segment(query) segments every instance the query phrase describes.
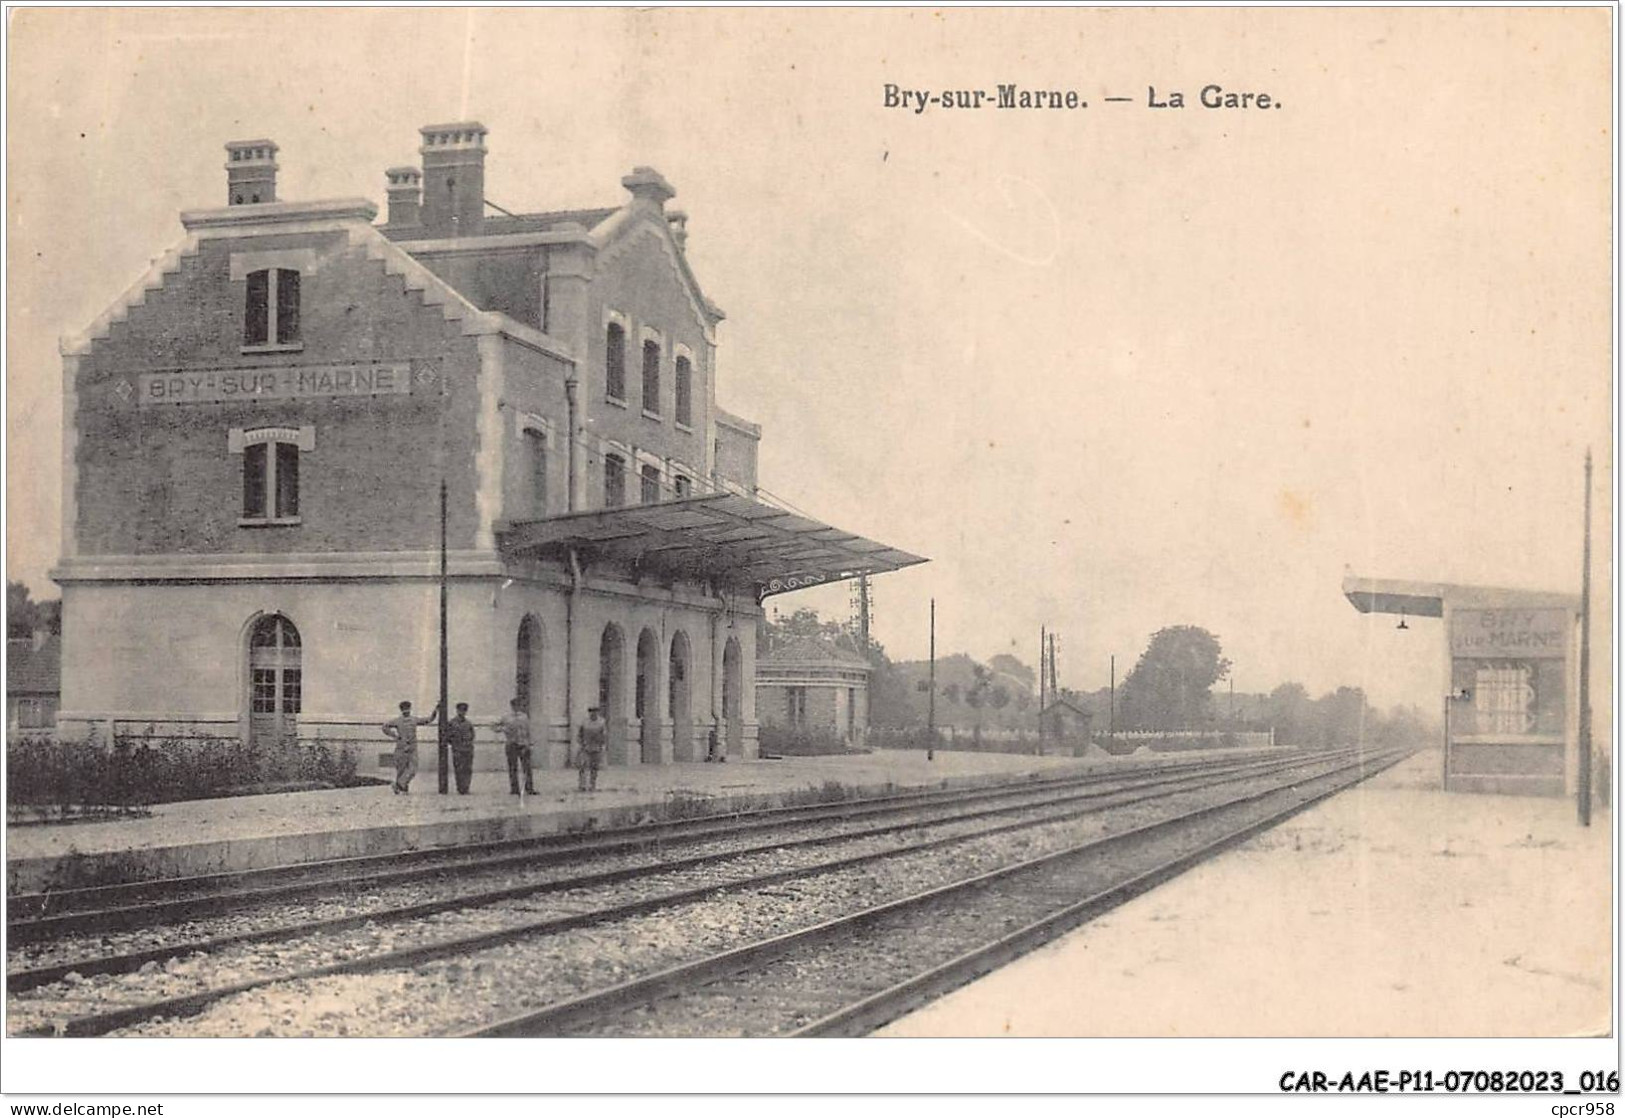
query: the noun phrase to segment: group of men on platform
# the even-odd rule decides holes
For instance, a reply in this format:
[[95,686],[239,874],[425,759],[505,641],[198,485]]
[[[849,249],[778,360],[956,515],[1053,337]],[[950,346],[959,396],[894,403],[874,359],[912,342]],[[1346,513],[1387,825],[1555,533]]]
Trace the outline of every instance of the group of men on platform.
[[[521,795],[520,774],[522,770],[524,795],[536,795],[531,761],[533,745],[529,717],[518,697],[510,701],[511,710],[493,725],[503,735],[511,795]],[[395,776],[393,794],[408,794],[410,782],[418,770],[417,727],[436,722],[441,714],[439,705],[425,718],[414,717],[410,700],[399,703],[400,715],[381,726],[384,736],[394,741]],[[594,792],[608,740],[607,727],[599,707],[590,708],[588,721],[578,729],[575,757],[566,761],[577,767],[579,791]],[[468,795],[473,769],[475,724],[467,718],[468,703],[457,703],[456,716],[448,721],[446,734],[458,793]]]

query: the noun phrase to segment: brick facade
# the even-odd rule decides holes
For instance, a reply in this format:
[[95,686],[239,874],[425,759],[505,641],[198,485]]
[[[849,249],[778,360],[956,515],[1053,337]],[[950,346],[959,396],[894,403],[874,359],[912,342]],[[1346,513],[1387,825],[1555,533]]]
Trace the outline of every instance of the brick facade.
[[[613,764],[697,759],[713,726],[736,756],[755,755],[755,593],[721,580],[650,579],[627,565],[601,561],[587,569],[505,553],[500,538],[509,523],[602,508],[604,455],[628,458],[628,500],[638,500],[638,466],[657,466],[665,500],[681,474],[697,493],[722,486],[754,494],[754,450],[729,456],[730,478],[718,476],[714,330],[722,315],[701,294],[662,206],[671,188],[645,168],[623,179],[632,199],[617,208],[482,221],[478,196],[422,200],[444,176],[425,129],[425,177],[390,173],[391,224],[378,225],[370,202],[273,202],[275,164],[263,170],[262,201],[182,214],[187,237],[81,338],[64,341],[64,546],[56,577],[64,596],[63,733],[280,734],[353,742],[366,763],[385,745],[377,727],[407,697],[426,715],[437,692],[439,485],[447,484],[451,701],[467,701],[480,728],[482,768],[502,765],[489,725],[525,683],[541,766],[564,764],[572,729],[609,687]],[[609,311],[627,324],[627,407],[605,399],[604,330]],[[462,192],[485,151],[472,126],[451,126]],[[642,408],[641,343],[646,334],[659,341],[659,401]],[[677,423],[676,360],[681,353],[690,374],[690,422]],[[267,620],[282,622],[297,644],[256,651]],[[270,712],[255,706],[265,679],[277,687]],[[269,513],[249,503],[263,481]],[[276,477],[297,495],[285,508]]]

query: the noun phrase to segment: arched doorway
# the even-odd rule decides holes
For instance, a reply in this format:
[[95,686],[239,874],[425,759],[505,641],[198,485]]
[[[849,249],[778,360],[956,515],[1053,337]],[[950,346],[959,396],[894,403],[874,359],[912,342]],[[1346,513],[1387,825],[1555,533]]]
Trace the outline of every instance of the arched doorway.
[[725,721],[725,753],[730,756],[740,756],[743,751],[743,704],[742,655],[737,638],[729,638],[725,646],[723,658],[723,714]]
[[[541,626],[533,616],[526,616],[521,623],[517,636],[515,688],[511,698],[518,698],[531,718],[533,737],[541,733],[540,715],[542,710],[543,674],[543,644]],[[533,749],[534,764],[540,765],[547,754],[545,750]]]
[[673,761],[694,761],[693,746],[691,700],[691,687],[689,677],[689,668],[691,656],[690,643],[685,632],[679,630],[672,638],[668,668],[668,707],[673,726]]
[[624,665],[624,639],[619,628],[611,622],[605,627],[601,640],[598,703],[607,724],[608,740],[607,761],[611,764],[625,763],[626,757],[626,725]]
[[296,627],[285,616],[271,613],[256,621],[249,634],[249,734],[252,743],[275,742],[297,736],[297,719],[302,703],[301,641]]
[[659,640],[651,629],[645,628],[640,635],[637,648],[635,704],[635,714],[640,726],[640,758],[643,764],[659,764],[661,760],[660,751],[660,733],[662,718],[658,697]]

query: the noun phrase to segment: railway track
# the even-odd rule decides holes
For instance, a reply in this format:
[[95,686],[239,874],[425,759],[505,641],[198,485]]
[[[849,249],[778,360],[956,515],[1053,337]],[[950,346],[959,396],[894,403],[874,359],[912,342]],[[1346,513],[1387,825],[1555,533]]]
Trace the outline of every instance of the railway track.
[[7,897],[7,939],[14,946],[71,935],[208,917],[271,902],[304,903],[335,894],[515,866],[537,866],[659,848],[668,843],[781,828],[791,824],[858,820],[906,811],[1005,801],[1067,789],[1090,789],[1161,778],[1224,771],[1261,762],[1257,759],[1231,757],[1201,761],[1148,765],[1135,772],[1101,772],[978,788],[913,791],[830,803],[774,808],[439,848],[328,860],[251,870],[38,893],[16,893]]
[[[466,1036],[861,1036],[998,967],[1404,758],[1408,750],[1333,766],[1324,773],[1237,797],[742,947],[466,1032]],[[988,939],[988,927],[1009,929],[1014,928]]]
[[[289,926],[200,943],[171,945],[110,960],[80,960],[81,967],[100,966],[102,975],[202,951],[219,952],[232,945],[376,925],[380,920],[415,921],[429,929],[408,946],[378,952],[362,942],[356,956],[320,966],[289,969],[270,960],[265,972],[245,981],[211,985],[184,994],[63,1016],[20,1030],[24,1034],[97,1035],[154,1020],[196,1014],[214,1003],[275,984],[301,983],[422,966],[429,961],[464,958],[497,948],[702,904],[723,894],[758,892],[809,878],[859,872],[867,865],[1027,832],[1071,826],[1081,815],[1125,810],[1227,783],[1280,778],[1305,766],[1321,768],[1344,761],[1346,754],[1332,758],[1256,760],[1145,774],[1136,781],[1047,782],[1046,799],[1036,799],[1032,786],[1022,786],[1025,800],[1008,789],[1003,797],[981,796],[977,806],[927,819],[891,820],[861,829],[717,851],[447,898],[354,917]],[[855,846],[857,853],[731,877],[723,871],[730,860],[750,870],[750,859],[770,853],[781,862],[786,850],[805,852],[841,842]],[[479,923],[480,911],[517,901],[518,907],[502,913],[497,926],[459,935],[422,918],[447,913],[457,921]],[[70,973],[63,964],[7,975],[12,992],[61,983]],[[592,890],[614,885],[624,889],[634,882],[634,898],[605,904],[590,897]],[[560,894],[552,913],[538,920],[523,899],[546,893]],[[918,816],[919,804],[894,806],[893,811]],[[916,842],[896,842],[905,830],[922,835]]]
[[[81,984],[88,973],[120,973],[253,942],[373,926],[381,920],[418,920],[426,930],[422,942],[380,953],[367,941],[358,942],[356,957],[320,967],[286,968],[271,958],[256,977],[88,1014],[72,1013],[51,1025],[22,1031],[94,1035],[157,1017],[197,1012],[215,1001],[279,981],[304,980],[422,964],[541,934],[554,934],[695,902],[724,889],[755,889],[806,876],[1034,827],[1166,798],[1227,780],[1250,780],[1304,763],[1297,759],[1268,759],[1215,767],[1205,764],[1200,772],[1164,772],[1133,782],[1100,782],[1093,788],[1051,788],[1048,799],[974,808],[928,821],[917,819],[810,837],[791,843],[780,841],[666,861],[452,897],[338,920],[315,921],[202,942],[171,942],[151,951],[79,959],[7,975],[13,994],[66,980]],[[451,937],[420,918],[552,892],[561,894],[635,880],[639,896],[621,903],[581,905],[565,894],[564,912],[537,921],[522,907],[499,927]],[[871,842],[869,850],[833,860],[801,861],[788,868],[734,878],[707,870],[727,861],[786,850],[856,842]],[[906,845],[873,844],[876,838],[894,837],[905,831],[934,833]],[[692,878],[673,889],[659,885],[683,874]],[[1024,816],[1000,822],[1000,816]]]

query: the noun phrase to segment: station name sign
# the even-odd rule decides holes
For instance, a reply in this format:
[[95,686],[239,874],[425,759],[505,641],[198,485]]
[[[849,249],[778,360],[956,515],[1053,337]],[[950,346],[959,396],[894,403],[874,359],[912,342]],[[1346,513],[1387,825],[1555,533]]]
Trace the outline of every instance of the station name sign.
[[1570,611],[1563,609],[1506,609],[1458,609],[1451,611],[1451,654],[1460,658],[1510,656],[1562,658],[1567,654],[1571,631]]
[[410,393],[412,381],[410,362],[391,363],[215,369],[141,374],[137,380],[139,406],[332,397],[359,397]]

